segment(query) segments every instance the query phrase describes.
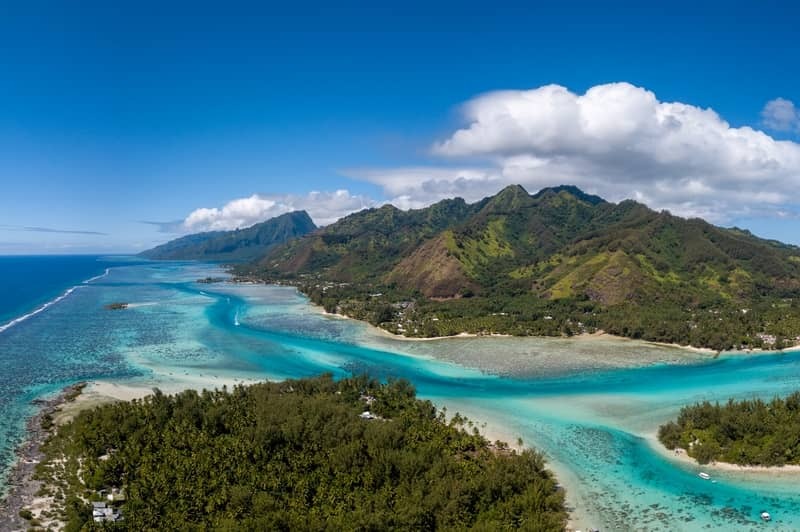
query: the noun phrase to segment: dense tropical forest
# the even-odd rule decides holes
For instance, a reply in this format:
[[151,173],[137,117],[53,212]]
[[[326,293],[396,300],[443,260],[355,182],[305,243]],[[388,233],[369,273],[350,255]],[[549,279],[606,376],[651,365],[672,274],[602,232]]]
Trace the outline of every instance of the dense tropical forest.
[[383,384],[362,376],[335,381],[328,375],[316,378],[243,386],[215,391],[186,391],[170,397],[159,392],[142,400],[105,405],[82,413],[60,429],[45,445],[46,459],[39,467],[38,476],[47,481],[45,491],[60,501],[68,532],[101,526],[93,522],[91,501],[111,493],[123,519],[101,525],[111,530],[505,530],[563,530],[566,520],[563,495],[539,454],[529,449],[518,453],[499,443],[489,444],[469,421],[457,414],[449,420],[428,401],[418,400],[408,381],[394,380]]
[[800,248],[756,237],[744,230],[719,228],[699,219],[683,219],[629,200],[614,204],[570,186],[546,188],[531,196],[521,186],[513,186],[472,205],[461,199],[445,200],[423,209],[403,211],[389,205],[352,214],[331,225],[277,247],[256,262],[237,266],[236,273],[245,278],[293,284],[329,312],[339,312],[408,336],[445,336],[462,332],[525,335],[566,335],[601,330],[626,337],[707,347],[719,350],[762,347],[778,349],[796,344],[800,336]]
[[682,409],[676,421],[672,421],[660,427],[658,437],[668,449],[682,448],[702,465],[715,460],[742,465],[781,466],[788,464],[800,464],[800,391],[785,398],[776,398],[767,402],[758,399],[738,401],[731,400],[725,405],[703,402]]

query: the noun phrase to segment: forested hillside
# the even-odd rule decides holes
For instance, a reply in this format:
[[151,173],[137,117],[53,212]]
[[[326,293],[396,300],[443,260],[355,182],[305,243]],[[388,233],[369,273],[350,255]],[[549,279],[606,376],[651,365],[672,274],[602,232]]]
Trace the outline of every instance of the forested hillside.
[[528,334],[570,334],[600,329],[624,336],[726,349],[736,347],[779,347],[794,343],[800,334],[800,248],[754,237],[747,230],[719,228],[699,219],[683,219],[629,200],[614,204],[570,186],[547,188],[532,196],[519,186],[510,186],[493,196],[471,205],[459,199],[443,201],[421,210],[401,211],[391,206],[360,211],[306,237],[278,247],[256,263],[242,267],[239,272],[272,281],[294,282],[318,304],[411,336],[447,335],[462,332]]
[[362,377],[335,382],[328,376],[317,378],[237,387],[229,391],[183,392],[172,397],[157,393],[143,400],[106,405],[82,413],[46,443],[47,460],[39,467],[39,476],[48,482],[44,490],[63,502],[68,531],[86,530],[92,519],[89,499],[100,500],[100,493],[120,494],[115,503],[124,520],[105,524],[107,530],[509,530],[562,531],[566,522],[563,494],[537,453],[529,450],[519,453],[488,443],[466,419],[457,415],[449,421],[429,402],[416,399],[414,390],[407,381],[378,382]]

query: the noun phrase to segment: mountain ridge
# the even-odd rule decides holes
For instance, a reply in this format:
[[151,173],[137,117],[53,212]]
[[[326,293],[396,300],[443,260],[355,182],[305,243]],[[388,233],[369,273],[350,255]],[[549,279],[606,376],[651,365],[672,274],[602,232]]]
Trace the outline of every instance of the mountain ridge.
[[274,246],[295,238],[303,236],[316,230],[316,226],[306,211],[292,211],[246,228],[227,231],[216,231],[192,234],[175,239],[140,253],[140,256],[155,260],[199,260],[222,261],[246,261],[253,260],[265,254]]

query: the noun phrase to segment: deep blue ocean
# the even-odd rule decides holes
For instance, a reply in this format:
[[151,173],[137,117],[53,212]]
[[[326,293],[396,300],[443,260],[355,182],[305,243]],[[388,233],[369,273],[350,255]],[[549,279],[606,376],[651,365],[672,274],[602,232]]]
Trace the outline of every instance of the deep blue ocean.
[[0,326],[10,321],[33,311],[63,294],[67,290],[103,273],[111,266],[126,262],[123,258],[80,255],[74,256],[0,256]]

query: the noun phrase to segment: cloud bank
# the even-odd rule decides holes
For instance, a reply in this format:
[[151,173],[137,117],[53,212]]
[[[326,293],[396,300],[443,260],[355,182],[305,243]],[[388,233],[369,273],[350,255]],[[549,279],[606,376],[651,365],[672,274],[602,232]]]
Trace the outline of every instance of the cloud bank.
[[172,232],[190,233],[221,230],[230,230],[247,227],[285,213],[300,210],[306,210],[317,225],[327,225],[352,212],[377,205],[374,200],[360,195],[352,195],[348,190],[338,190],[334,192],[325,192],[313,191],[305,195],[270,195],[254,194],[245,198],[234,199],[221,207],[199,208],[190,213],[183,221],[177,224],[163,224]]
[[[798,218],[796,192],[800,187],[800,143],[777,139],[752,127],[733,127],[714,111],[681,102],[662,102],[649,90],[625,82],[596,85],[580,95],[560,85],[547,85],[529,90],[497,91],[480,95],[461,106],[463,125],[430,146],[431,165],[386,168],[355,168],[342,171],[345,175],[380,186],[385,196],[381,201],[342,190],[295,195],[256,194],[228,202],[222,207],[197,208],[181,222],[161,226],[182,233],[245,227],[292,210],[306,209],[318,225],[327,225],[352,212],[388,202],[404,209],[423,207],[441,199],[459,196],[471,202],[495,193],[508,184],[522,184],[532,193],[546,186],[571,184],[615,202],[631,197],[655,209],[666,209],[683,217],[701,217],[721,225],[741,217]],[[793,102],[778,97],[764,105],[760,124],[770,131],[800,132],[800,112]]]
[[[428,168],[360,169],[349,174],[382,186],[389,196],[415,206],[458,194],[472,200],[494,193],[505,184],[520,183],[533,192],[542,187],[561,184],[574,184],[611,200],[634,198],[658,209],[666,209],[684,216],[699,216],[719,222],[790,204],[800,186],[800,143],[781,141],[750,127],[732,127],[714,111],[679,102],[662,102],[650,91],[624,82],[594,86],[581,95],[555,84],[524,91],[498,91],[481,95],[463,105],[464,125],[433,146],[430,152],[444,164]],[[764,120],[783,129],[791,123],[786,100],[772,100],[765,109]]]
[[44,227],[28,226],[4,225],[0,225],[0,229],[5,230],[30,232],[49,233],[69,234],[78,235],[85,235],[108,236],[108,233],[84,230],[71,230],[51,228]]

